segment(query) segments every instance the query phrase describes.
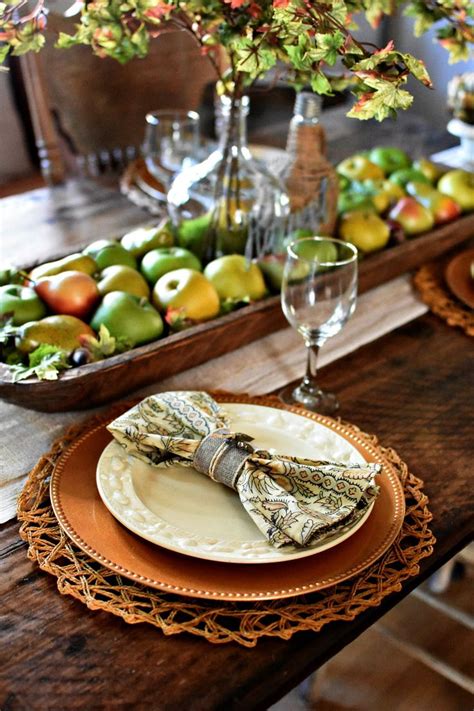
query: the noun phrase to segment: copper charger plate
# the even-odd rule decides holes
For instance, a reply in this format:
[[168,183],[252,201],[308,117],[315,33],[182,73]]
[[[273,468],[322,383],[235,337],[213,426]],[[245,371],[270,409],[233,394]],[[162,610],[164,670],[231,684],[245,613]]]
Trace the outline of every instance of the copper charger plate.
[[96,485],[96,466],[102,451],[112,438],[104,423],[82,435],[60,456],[51,479],[50,487],[52,507],[61,526],[76,545],[100,563],[119,574],[151,587],[189,597],[229,601],[281,599],[324,589],[356,575],[377,560],[394,542],[402,526],[405,510],[403,488],[392,466],[375,447],[342,424],[325,417],[283,405],[276,405],[274,398],[270,399],[235,396],[214,397],[221,402],[243,402],[278,407],[310,418],[334,430],[358,449],[367,460],[382,463],[382,471],[378,478],[380,492],[368,520],[354,535],[331,550],[293,561],[256,566],[218,563],[175,553],[150,543],[127,530],[110,513],[101,500]]
[[445,272],[445,279],[448,286],[451,291],[459,300],[472,309],[474,309],[474,280],[470,274],[470,266],[474,259],[474,247],[456,255],[449,263]]

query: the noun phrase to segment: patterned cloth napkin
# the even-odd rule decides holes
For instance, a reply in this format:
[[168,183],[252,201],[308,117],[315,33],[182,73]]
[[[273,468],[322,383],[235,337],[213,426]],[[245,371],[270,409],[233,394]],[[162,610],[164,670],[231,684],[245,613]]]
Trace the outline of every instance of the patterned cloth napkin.
[[243,506],[259,529],[273,546],[295,545],[302,546],[314,544],[336,528],[359,520],[377,495],[378,489],[373,481],[381,466],[373,463],[348,465],[281,455],[275,455],[263,450],[254,450],[249,443],[253,438],[243,434],[229,432],[225,410],[206,392],[178,391],[158,394],[147,398],[111,423],[108,428],[116,440],[132,455],[156,467],[192,466],[219,482],[235,489]]

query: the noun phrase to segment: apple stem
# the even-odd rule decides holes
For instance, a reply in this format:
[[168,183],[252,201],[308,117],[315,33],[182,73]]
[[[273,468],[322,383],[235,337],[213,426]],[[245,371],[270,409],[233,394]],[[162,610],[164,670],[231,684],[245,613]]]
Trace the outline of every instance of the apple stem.
[[24,280],[30,284],[35,285],[36,283],[28,274],[28,273],[23,270],[18,270],[17,274],[23,278]]

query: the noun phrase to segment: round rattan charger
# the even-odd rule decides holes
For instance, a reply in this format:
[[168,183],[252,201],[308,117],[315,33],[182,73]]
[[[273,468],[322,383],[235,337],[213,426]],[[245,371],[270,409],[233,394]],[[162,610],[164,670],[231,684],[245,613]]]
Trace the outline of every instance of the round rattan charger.
[[[343,424],[382,452],[394,467],[403,485],[406,503],[406,515],[398,539],[377,562],[355,577],[321,592],[279,601],[234,603],[190,599],[152,589],[124,578],[93,560],[73,543],[59,525],[52,509],[49,494],[49,480],[56,462],[64,450],[78,437],[91,428],[111,420],[124,410],[124,404],[110,409],[106,416],[96,416],[84,424],[70,428],[40,460],[29,475],[18,504],[18,517],[21,522],[20,535],[28,544],[28,557],[36,562],[41,569],[55,576],[60,593],[72,595],[93,610],[103,610],[119,616],[129,623],[147,622],[159,628],[168,635],[186,632],[201,636],[214,643],[236,642],[248,647],[254,646],[261,637],[267,636],[288,639],[297,631],[319,631],[327,622],[353,619],[364,610],[378,605],[386,595],[400,590],[403,581],[419,572],[419,561],[431,554],[435,540],[429,528],[432,517],[427,507],[428,499],[422,490],[423,482],[408,471],[407,466],[393,449],[382,447],[374,436],[362,432],[352,424]],[[265,397],[265,404],[271,404],[271,398]]]
[[423,301],[431,311],[444,320],[451,326],[462,328],[467,335],[474,336],[474,311],[459,301],[450,291],[445,281],[444,272],[446,265],[446,260],[440,260],[424,265],[417,271],[413,278],[413,282]]

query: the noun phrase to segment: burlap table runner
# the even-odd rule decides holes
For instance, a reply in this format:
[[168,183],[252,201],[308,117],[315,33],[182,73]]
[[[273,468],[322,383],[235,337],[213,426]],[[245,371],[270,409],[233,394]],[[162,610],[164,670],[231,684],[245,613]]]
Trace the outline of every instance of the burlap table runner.
[[[226,390],[259,395],[275,390],[302,376],[305,368],[306,352],[300,336],[292,329],[288,328],[220,357],[143,389],[137,393],[138,398],[159,391],[178,389]],[[82,421],[107,407],[89,411],[50,414],[37,412],[2,402],[0,406],[0,524],[15,516],[17,498],[27,474],[56,438],[63,434],[69,426]],[[402,276],[359,297],[356,313],[337,337],[330,339],[321,352],[320,365],[324,366],[427,312],[427,308],[420,300],[412,287],[408,276]]]
[[[56,441],[50,451],[42,457],[30,474],[19,500],[18,517],[21,522],[20,535],[28,544],[28,557],[39,565],[41,569],[56,576],[59,593],[72,595],[93,610],[101,610],[119,616],[128,623],[146,622],[160,629],[168,635],[186,632],[200,636],[213,643],[236,642],[248,647],[254,646],[261,637],[276,637],[288,639],[296,632],[305,630],[318,631],[328,622],[354,619],[361,612],[377,605],[389,594],[400,590],[403,581],[419,572],[419,562],[431,553],[435,540],[429,528],[431,517],[422,481],[409,472],[407,466],[393,449],[382,447],[374,436],[364,433],[350,423],[343,424],[380,451],[393,465],[403,485],[406,503],[405,519],[396,541],[376,562],[354,578],[320,592],[279,601],[234,603],[187,598],[158,591],[128,580],[96,562],[74,544],[60,527],[52,509],[49,494],[49,478],[59,456],[76,438],[105,420],[104,415],[91,418],[88,422],[74,427]],[[116,406],[108,412],[108,419],[113,419],[124,407]],[[270,405],[268,396],[264,403]]]

